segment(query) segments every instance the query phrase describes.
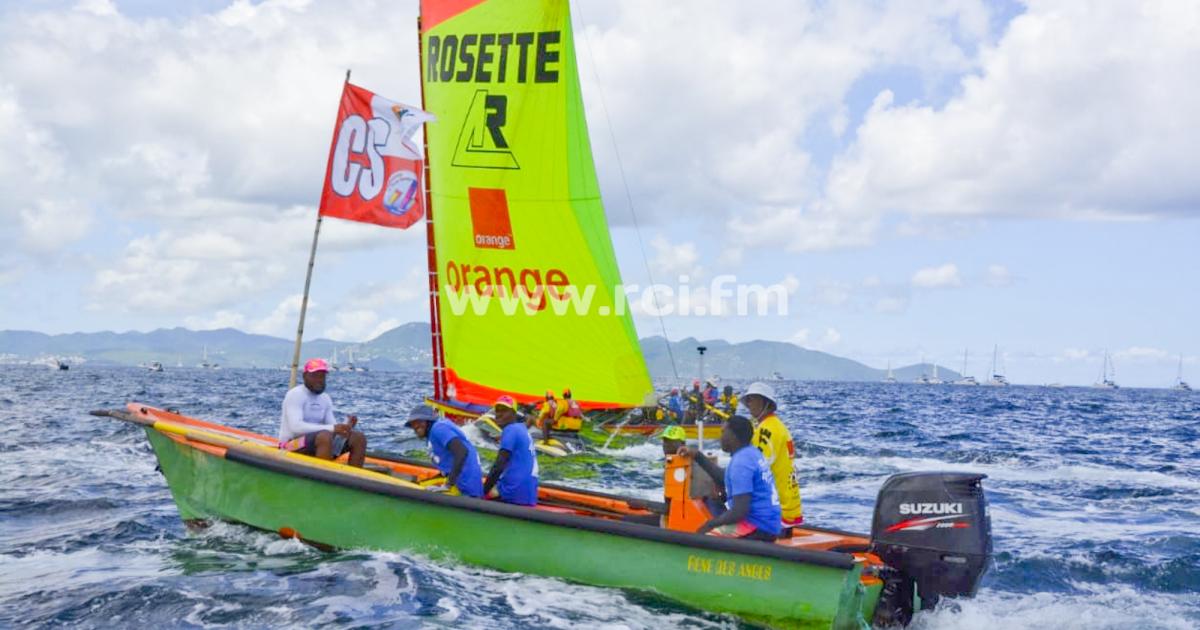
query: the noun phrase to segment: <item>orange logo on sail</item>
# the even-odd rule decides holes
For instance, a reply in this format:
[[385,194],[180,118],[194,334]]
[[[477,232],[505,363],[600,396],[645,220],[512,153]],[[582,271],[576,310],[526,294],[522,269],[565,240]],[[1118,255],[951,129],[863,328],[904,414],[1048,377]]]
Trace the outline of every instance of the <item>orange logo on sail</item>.
[[474,237],[474,243],[477,248],[506,249],[510,250],[515,249],[506,194],[504,189],[468,188],[470,210]]

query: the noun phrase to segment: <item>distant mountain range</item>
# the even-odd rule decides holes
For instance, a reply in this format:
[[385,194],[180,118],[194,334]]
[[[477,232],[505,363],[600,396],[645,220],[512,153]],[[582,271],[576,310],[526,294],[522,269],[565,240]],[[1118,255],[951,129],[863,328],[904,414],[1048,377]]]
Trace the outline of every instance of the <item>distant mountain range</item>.
[[[0,363],[46,362],[55,357],[89,364],[138,366],[160,361],[167,369],[177,366],[196,367],[205,360],[226,367],[276,368],[291,364],[293,341],[265,335],[250,334],[231,328],[202,331],[174,328],[147,332],[106,332],[51,335],[26,331],[0,331]],[[778,378],[793,380],[875,381],[883,379],[885,371],[845,358],[783,342],[757,340],[743,343],[689,338],[668,343],[661,335],[640,340],[650,373],[655,377],[689,379],[700,373],[697,346],[706,346],[704,373],[734,379]],[[423,322],[404,324],[362,344],[323,339],[304,342],[301,357],[320,356],[330,358],[340,367],[350,365],[384,371],[429,370],[431,361],[429,325]],[[894,368],[894,375],[898,381],[910,381],[932,370],[930,363]],[[949,381],[959,377],[959,373],[938,365],[940,378]]]

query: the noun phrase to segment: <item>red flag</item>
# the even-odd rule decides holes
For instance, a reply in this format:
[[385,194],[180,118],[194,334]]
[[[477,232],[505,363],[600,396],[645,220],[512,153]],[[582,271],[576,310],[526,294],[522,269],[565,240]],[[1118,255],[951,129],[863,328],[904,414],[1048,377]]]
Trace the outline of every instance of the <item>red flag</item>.
[[410,138],[423,123],[435,119],[432,115],[417,108],[388,100],[347,82],[342,95],[319,210],[320,215],[405,229],[425,216],[422,152]]

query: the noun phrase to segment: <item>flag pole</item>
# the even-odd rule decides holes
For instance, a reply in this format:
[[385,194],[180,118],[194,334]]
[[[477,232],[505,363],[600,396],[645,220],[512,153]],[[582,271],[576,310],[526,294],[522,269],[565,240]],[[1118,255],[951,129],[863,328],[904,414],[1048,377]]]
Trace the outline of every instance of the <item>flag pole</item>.
[[[316,222],[307,269],[300,313],[289,380],[289,390],[296,386],[298,369],[309,293],[320,230],[323,218],[318,207]],[[346,72],[345,85],[349,82],[351,72],[348,68]]]

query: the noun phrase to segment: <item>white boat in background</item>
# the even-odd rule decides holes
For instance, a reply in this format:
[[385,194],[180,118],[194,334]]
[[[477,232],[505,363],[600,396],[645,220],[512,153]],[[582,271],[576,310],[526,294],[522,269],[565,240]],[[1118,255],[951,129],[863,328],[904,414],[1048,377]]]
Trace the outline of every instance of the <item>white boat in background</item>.
[[994,347],[992,367],[992,374],[989,380],[984,384],[990,386],[1008,386],[1010,383],[997,367],[998,349],[998,345]]
[[215,363],[210,363],[208,359],[207,352],[207,346],[203,346],[203,354],[202,361],[198,366],[203,369],[208,369],[215,370],[220,369],[219,364]]
[[915,378],[913,382],[917,384],[931,384],[931,381],[925,370],[926,364],[924,357],[922,355],[920,363],[921,373],[919,377]]
[[890,363],[890,359],[889,358],[886,376],[883,380],[884,383],[896,383],[897,381],[893,373]]
[[163,372],[164,368],[162,362],[155,361],[150,363],[147,367],[148,370],[152,372]]
[[1115,367],[1112,366],[1110,356],[1105,349],[1102,370],[1099,381],[1093,384],[1094,388],[1116,390],[1120,388],[1115,381]]
[[943,384],[943,381],[939,378],[938,371],[938,366],[935,361],[932,366],[932,377],[928,380],[928,384]]
[[1192,391],[1192,387],[1187,382],[1183,380],[1182,373],[1182,363],[1183,357],[1181,353],[1179,360],[1179,362],[1176,381],[1172,389],[1179,391]]
[[960,376],[961,377],[951,383],[955,385],[962,385],[975,386],[979,385],[978,381],[972,376],[967,375],[968,352],[965,348],[964,353],[963,368]]

